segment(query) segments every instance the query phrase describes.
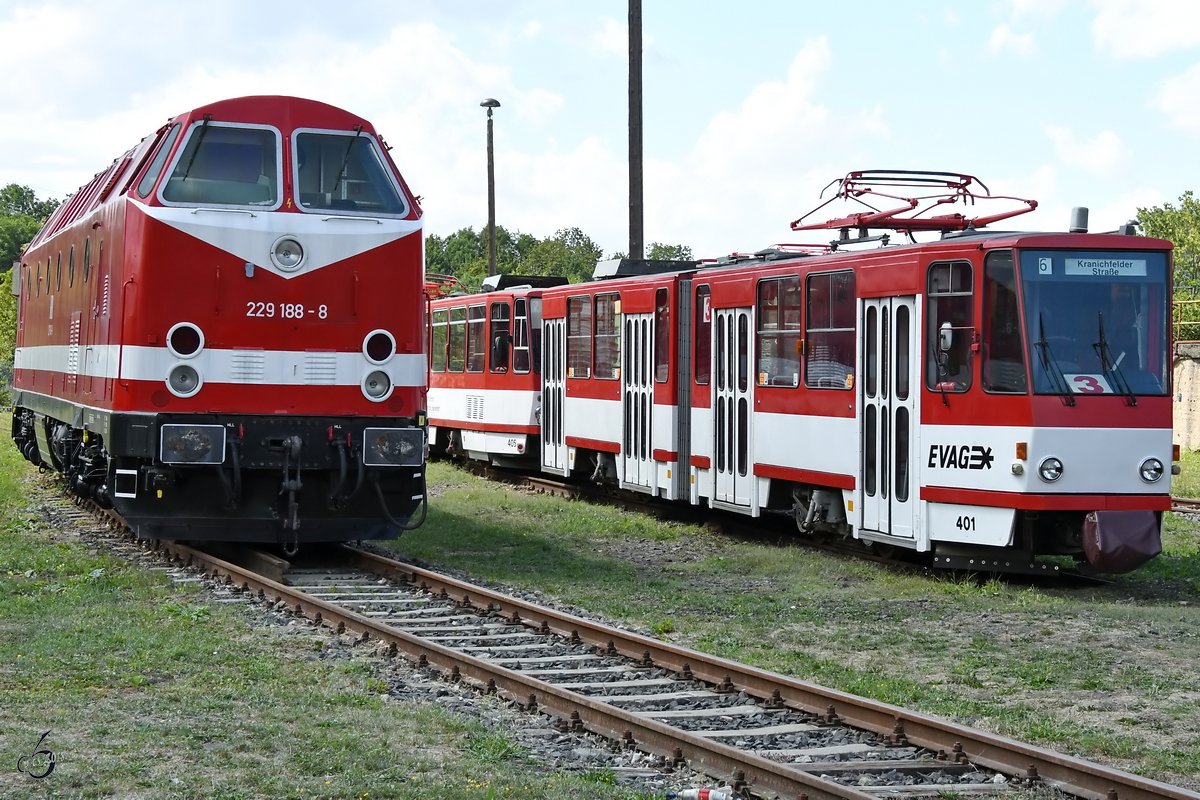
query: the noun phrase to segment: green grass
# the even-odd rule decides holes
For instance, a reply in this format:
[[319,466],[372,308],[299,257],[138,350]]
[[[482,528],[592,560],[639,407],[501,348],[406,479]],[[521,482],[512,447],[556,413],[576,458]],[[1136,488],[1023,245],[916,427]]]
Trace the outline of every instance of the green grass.
[[[0,506],[5,521],[0,530],[0,709],[0,796],[7,798],[346,798],[576,797],[631,798],[629,790],[559,773],[530,762],[524,750],[507,736],[429,703],[384,702],[379,695],[388,682],[383,660],[372,657],[327,658],[333,635],[305,626],[288,629],[255,627],[244,609],[215,603],[205,593],[175,587],[163,576],[93,550],[76,538],[41,522],[46,500],[23,509],[25,493],[45,494],[8,444],[0,447]],[[13,769],[48,729],[46,744],[58,757],[54,773],[40,782]]]
[[1200,451],[1194,451],[1182,450],[1180,462],[1181,474],[1177,476],[1172,476],[1171,491],[1173,495],[1191,498],[1200,497]]
[[428,475],[436,495],[427,524],[394,545],[402,555],[462,570],[481,579],[532,589],[642,627],[651,635],[851,692],[953,718],[1158,777],[1200,787],[1200,698],[1192,690],[1200,647],[1200,524],[1168,514],[1162,556],[1107,586],[1050,585],[899,570],[860,560],[823,555],[804,547],[731,540],[697,526],[660,522],[639,514],[528,493],[480,481],[446,464],[433,464]]

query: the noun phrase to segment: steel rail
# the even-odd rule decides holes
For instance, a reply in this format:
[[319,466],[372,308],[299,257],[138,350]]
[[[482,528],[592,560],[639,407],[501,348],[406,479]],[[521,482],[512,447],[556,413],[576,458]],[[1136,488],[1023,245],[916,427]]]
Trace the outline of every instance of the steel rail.
[[[787,706],[892,738],[904,736],[909,742],[934,751],[956,752],[960,749],[970,761],[1011,776],[1026,779],[1037,779],[1089,800],[1200,800],[1200,794],[1167,784],[917,712],[763,670],[646,637],[552,609],[538,606],[434,572],[347,546],[346,551],[356,566],[444,594],[456,602],[489,607],[511,618],[515,613],[524,624],[534,627],[546,626],[564,636],[576,635],[584,642],[615,650],[622,655],[677,672],[688,672],[701,680],[739,690],[765,700],[779,699]],[[748,755],[737,756],[749,765]],[[672,728],[672,738],[681,735]]]

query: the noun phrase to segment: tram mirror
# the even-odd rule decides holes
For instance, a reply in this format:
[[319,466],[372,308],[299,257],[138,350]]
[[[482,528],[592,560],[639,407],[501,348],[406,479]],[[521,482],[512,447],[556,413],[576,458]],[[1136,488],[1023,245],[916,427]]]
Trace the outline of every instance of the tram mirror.
[[950,322],[947,321],[942,323],[939,329],[939,349],[944,353],[948,352],[951,348],[953,340],[953,330]]

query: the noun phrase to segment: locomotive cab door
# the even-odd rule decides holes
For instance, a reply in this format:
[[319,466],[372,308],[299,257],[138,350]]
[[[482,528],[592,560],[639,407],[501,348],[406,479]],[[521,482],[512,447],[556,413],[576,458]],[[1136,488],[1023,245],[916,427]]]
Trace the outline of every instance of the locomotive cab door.
[[866,538],[886,540],[892,538],[914,540],[916,525],[912,455],[915,450],[918,344],[915,323],[915,297],[865,299],[862,306],[860,384],[861,477],[857,494],[861,511],[860,532]]
[[549,319],[544,321],[542,351],[542,373],[543,383],[540,416],[540,430],[542,446],[542,466],[546,471],[565,476],[570,470],[563,426],[563,404],[565,397],[565,319]]
[[622,445],[622,488],[653,493],[656,473],[656,464],[653,457],[651,432],[653,413],[655,321],[653,313],[624,314],[622,330],[622,352],[624,356],[622,375],[623,440]]
[[716,309],[714,331],[714,425],[715,483],[714,502],[745,507],[751,506],[752,480],[749,426],[751,405],[751,308]]

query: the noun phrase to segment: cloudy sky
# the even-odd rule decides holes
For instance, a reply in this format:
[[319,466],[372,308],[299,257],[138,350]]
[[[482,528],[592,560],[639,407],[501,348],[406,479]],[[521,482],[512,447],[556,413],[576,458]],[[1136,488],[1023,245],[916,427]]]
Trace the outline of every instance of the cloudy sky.
[[[1090,206],[1093,230],[1111,229],[1142,207],[1176,199],[1186,188],[1200,190],[1200,3],[1183,0],[1010,0],[832,3],[803,0],[644,0],[645,240],[688,244],[702,257],[824,237],[791,233],[787,223],[815,207],[822,186],[853,169],[928,169],[974,173],[996,194],[1032,197],[1042,204],[1021,228],[1064,229],[1071,205]],[[420,0],[136,2],[132,0],[0,2],[0,184],[26,183],[44,197],[68,194],[172,115],[213,100],[249,94],[293,94],[336,104],[371,120],[395,148],[393,155],[414,191],[423,196],[428,233],[486,225],[485,116],[479,100],[496,97],[497,222],[542,237],[564,227],[579,226],[611,253],[627,243],[626,3],[607,0]]]

